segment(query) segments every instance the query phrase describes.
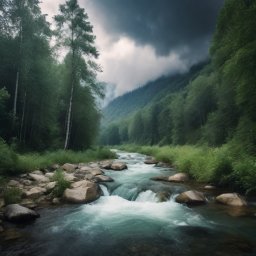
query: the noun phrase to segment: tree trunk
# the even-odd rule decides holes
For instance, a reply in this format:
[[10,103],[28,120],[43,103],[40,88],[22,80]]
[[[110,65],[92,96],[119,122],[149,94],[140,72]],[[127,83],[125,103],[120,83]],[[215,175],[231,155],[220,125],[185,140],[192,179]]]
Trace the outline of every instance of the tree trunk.
[[68,114],[67,123],[66,135],[65,140],[64,150],[66,150],[68,147],[70,135],[71,121],[72,106],[73,102],[73,98],[74,84],[74,80],[72,81],[71,92],[69,104]]
[[25,90],[24,99],[23,107],[22,114],[21,124],[20,131],[20,143],[22,140],[22,135],[24,124],[25,113],[26,107],[26,95],[27,95]]

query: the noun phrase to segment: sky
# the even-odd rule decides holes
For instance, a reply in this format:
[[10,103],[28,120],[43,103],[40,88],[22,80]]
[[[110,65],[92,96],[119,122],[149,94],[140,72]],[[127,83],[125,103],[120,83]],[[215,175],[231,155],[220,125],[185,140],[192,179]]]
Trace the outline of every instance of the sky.
[[[223,0],[78,0],[79,5],[84,8],[89,17],[89,20],[93,26],[96,37],[96,46],[100,54],[98,61],[104,71],[98,75],[98,80],[108,83],[105,103],[114,98],[145,84],[150,81],[154,80],[163,75],[181,73],[185,72],[193,65],[207,58],[209,47],[216,23],[216,19],[219,11],[223,3]],[[43,13],[48,14],[48,20],[58,13],[58,5],[65,3],[65,0],[42,0],[41,7]]]

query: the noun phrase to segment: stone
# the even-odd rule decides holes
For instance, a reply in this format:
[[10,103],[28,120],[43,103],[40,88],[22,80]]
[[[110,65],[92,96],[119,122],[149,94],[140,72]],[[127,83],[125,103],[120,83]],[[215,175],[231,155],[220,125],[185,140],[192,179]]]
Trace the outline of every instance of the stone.
[[115,162],[111,164],[111,169],[117,171],[121,171],[127,169],[127,165],[125,163],[121,162]]
[[18,181],[14,180],[10,180],[7,185],[8,186],[12,187],[16,187],[20,186],[20,183]]
[[50,179],[53,178],[54,174],[53,172],[48,172],[44,174],[46,175],[45,176]]
[[94,169],[96,168],[100,168],[99,167],[98,163],[92,162],[88,164],[90,165],[89,166]]
[[101,161],[99,164],[100,168],[108,170],[111,169],[111,166],[113,162],[112,160],[104,160],[106,161]]
[[25,186],[30,186],[32,183],[32,181],[27,179],[21,179],[20,182],[22,184]]
[[157,164],[158,162],[155,158],[151,157],[147,157],[144,162],[146,164],[151,164],[149,165],[153,164]]
[[216,197],[216,201],[219,203],[227,205],[232,206],[240,207],[247,206],[247,203],[243,197],[236,193],[225,193],[227,194],[222,194]]
[[59,204],[60,204],[60,199],[58,198],[53,198],[52,203],[56,205]]
[[31,209],[33,209],[37,207],[37,205],[33,200],[29,199],[23,199],[20,204],[21,206]]
[[212,185],[208,185],[204,186],[204,189],[207,190],[212,190],[216,189],[216,187]]
[[188,174],[184,173],[178,173],[174,175],[173,175],[168,178],[168,181],[173,182],[185,182],[189,180],[189,178]]
[[40,215],[36,212],[32,210],[22,206],[18,204],[12,204],[5,207],[4,214],[5,218],[9,221],[13,222],[17,222],[29,220],[33,220],[39,217]]
[[38,198],[46,192],[46,189],[44,188],[38,187],[34,187],[32,188],[24,193],[27,198],[34,199]]
[[77,165],[68,163],[65,164],[60,167],[67,172],[74,172],[77,167]]
[[99,198],[100,196],[100,192],[101,192],[98,185],[92,182],[88,181],[78,181],[80,182],[76,182],[71,185],[71,189],[66,189],[63,196],[64,200],[71,203],[86,203],[91,202]]
[[94,168],[89,172],[94,176],[105,174],[104,173],[100,168],[99,168]]
[[50,170],[54,170],[52,171],[59,169],[60,167],[60,165],[58,164],[53,164],[50,168],[52,169]]
[[48,178],[43,175],[36,174],[30,173],[29,176],[31,179],[39,183],[45,183],[50,182],[49,178]]
[[114,181],[111,177],[104,175],[99,175],[95,176],[96,181],[99,182],[113,182]]
[[83,173],[89,172],[93,169],[92,168],[88,166],[83,166],[78,170],[81,172],[85,172]]
[[76,180],[76,178],[73,174],[65,173],[64,174],[65,180],[70,181],[68,182],[72,182]]
[[46,185],[45,188],[47,192],[51,192],[56,186],[56,182],[54,181],[55,182],[51,182]]
[[169,181],[169,177],[167,176],[168,177],[164,176],[158,176],[156,177],[149,178],[152,180],[155,181]]
[[175,201],[179,203],[190,205],[196,205],[205,204],[207,202],[205,197],[203,193],[193,190],[189,190],[191,191],[187,191],[180,194],[176,197]]
[[167,168],[171,168],[170,164],[162,162],[158,162],[155,166],[156,167]]
[[36,170],[31,173],[33,174],[40,175],[44,175],[42,171],[38,170]]

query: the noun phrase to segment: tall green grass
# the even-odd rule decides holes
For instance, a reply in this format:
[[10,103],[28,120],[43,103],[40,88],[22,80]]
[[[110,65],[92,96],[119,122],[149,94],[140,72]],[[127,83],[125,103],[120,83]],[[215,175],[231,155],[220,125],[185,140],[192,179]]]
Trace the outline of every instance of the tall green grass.
[[132,152],[139,152],[148,155],[152,155],[159,161],[170,163],[179,171],[188,173],[191,177],[200,182],[206,182],[216,184],[214,185],[229,187],[247,193],[256,193],[256,158],[244,154],[240,155],[233,151],[229,145],[223,145],[222,147],[212,148],[205,146],[165,146],[161,147],[157,146],[152,146],[124,145],[119,148],[125,150]]
[[54,164],[77,163],[84,162],[84,163],[98,160],[115,158],[115,154],[106,148],[101,148],[101,147],[80,152],[68,151],[60,150],[52,152],[38,153],[20,154],[16,154],[5,144],[1,147],[0,143],[0,174],[5,175],[14,175],[18,173],[31,171],[37,169],[41,169],[46,168]]

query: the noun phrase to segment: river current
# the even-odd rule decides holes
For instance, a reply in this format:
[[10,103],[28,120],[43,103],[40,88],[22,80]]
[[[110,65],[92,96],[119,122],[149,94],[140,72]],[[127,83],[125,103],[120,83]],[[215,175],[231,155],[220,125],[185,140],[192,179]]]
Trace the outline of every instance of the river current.
[[[100,256],[131,255],[160,256],[171,255],[175,256],[200,255],[238,256],[242,255],[256,255],[255,247],[256,241],[256,217],[233,217],[229,215],[227,207],[216,205],[212,200],[212,194],[206,194],[209,201],[207,205],[191,208],[175,202],[175,196],[179,193],[190,189],[186,185],[155,181],[150,180],[151,177],[160,176],[168,176],[176,172],[172,169],[143,164],[146,156],[135,153],[117,152],[119,160],[126,162],[129,169],[120,172],[114,171],[105,171],[106,174],[114,179],[114,183],[107,183],[100,185],[104,194],[95,202],[83,205],[69,205],[39,210],[41,217],[32,224],[16,227],[22,234],[22,238],[16,241],[5,242],[0,247],[0,256],[20,255],[37,256],[41,255],[48,256],[56,255],[79,256]],[[163,197],[169,199],[161,203]]]

